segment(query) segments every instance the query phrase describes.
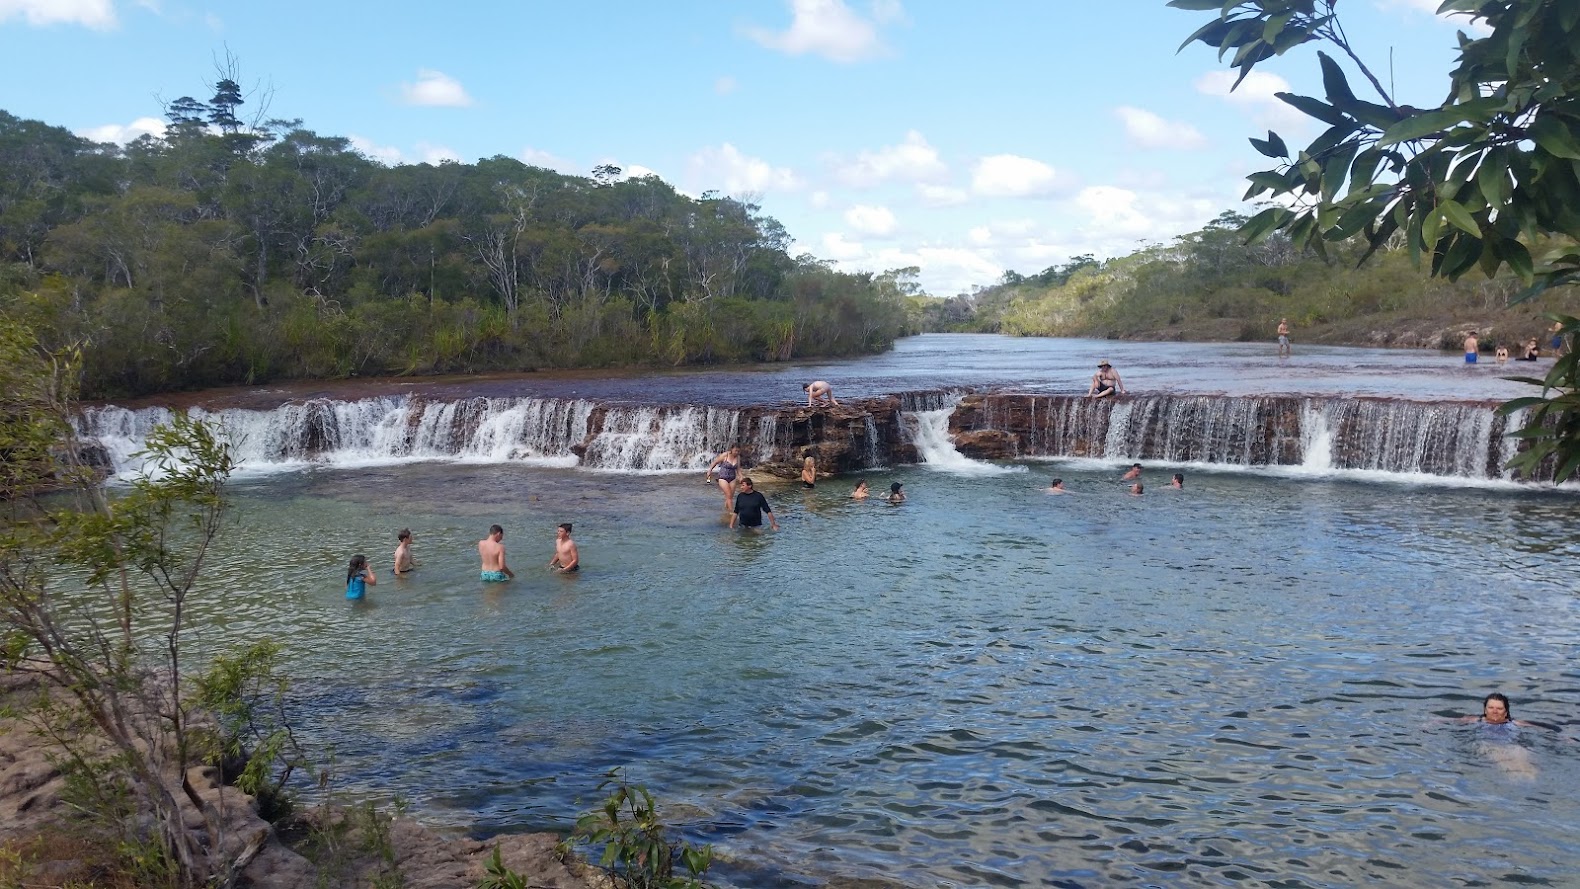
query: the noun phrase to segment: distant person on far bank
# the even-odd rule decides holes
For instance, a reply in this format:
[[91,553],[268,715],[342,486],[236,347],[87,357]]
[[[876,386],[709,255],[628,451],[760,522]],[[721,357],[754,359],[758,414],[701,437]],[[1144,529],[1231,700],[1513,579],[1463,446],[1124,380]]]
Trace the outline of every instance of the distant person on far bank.
[[1555,321],[1550,330],[1551,334],[1551,339],[1550,346],[1555,358],[1560,357],[1564,350],[1563,323]]
[[1097,372],[1094,376],[1087,397],[1094,398],[1102,398],[1125,394],[1125,390],[1119,375],[1106,359],[1099,362]]
[[1471,331],[1466,337],[1463,344],[1465,356],[1464,360],[1466,364],[1476,364],[1479,351],[1479,342],[1475,331]]
[[1291,353],[1291,348],[1289,338],[1290,328],[1286,317],[1281,319],[1277,327],[1277,338],[1279,350],[1279,357],[1289,357]]
[[579,553],[576,544],[572,538],[572,523],[560,523],[556,529],[555,552],[547,566],[560,573],[573,573],[579,571]]
[[763,513],[766,513],[771,528],[776,531],[779,529],[771,507],[763,494],[755,490],[754,483],[750,477],[743,477],[739,483],[740,491],[736,495],[734,508],[730,518],[729,526],[732,530],[738,525],[756,530],[762,526]]
[[832,387],[827,381],[817,380],[802,386],[808,396],[808,406],[821,406],[840,405],[832,393]]
[[1141,464],[1138,462],[1132,465],[1121,477],[1121,481],[1135,481],[1141,477],[1143,469]]

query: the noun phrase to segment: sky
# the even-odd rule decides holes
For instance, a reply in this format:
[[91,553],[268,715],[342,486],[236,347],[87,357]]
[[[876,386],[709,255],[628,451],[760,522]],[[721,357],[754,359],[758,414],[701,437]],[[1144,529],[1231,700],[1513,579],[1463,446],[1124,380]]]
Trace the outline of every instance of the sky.
[[[1084,253],[1107,259],[1199,229],[1226,209],[1246,212],[1244,176],[1270,166],[1246,141],[1276,129],[1293,147],[1318,133],[1273,93],[1323,94],[1313,47],[1302,47],[1263,65],[1232,94],[1233,75],[1207,46],[1179,44],[1212,14],[1169,9],[1162,0],[710,0],[570,2],[483,0],[447,4],[352,0],[0,0],[0,109],[102,141],[124,141],[161,129],[163,103],[187,95],[206,101],[227,55],[234,60],[250,105],[327,136],[344,136],[369,157],[391,165],[506,156],[580,176],[607,162],[633,175],[656,174],[693,197],[710,191],[755,201],[792,234],[792,254],[809,253],[849,272],[918,267],[925,291],[944,297],[994,283],[1007,269],[1030,275]],[[1402,101],[1431,106],[1443,100],[1463,20],[1435,16],[1438,0],[1343,0],[1337,9],[1357,52]]]

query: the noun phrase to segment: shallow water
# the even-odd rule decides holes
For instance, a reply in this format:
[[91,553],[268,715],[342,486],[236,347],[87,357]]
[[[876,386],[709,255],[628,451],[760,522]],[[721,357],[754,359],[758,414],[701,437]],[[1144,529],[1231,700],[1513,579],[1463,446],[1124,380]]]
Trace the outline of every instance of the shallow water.
[[[1150,470],[1144,497],[1125,495],[1112,468],[1083,464],[905,469],[870,476],[875,491],[901,479],[911,499],[900,506],[846,499],[854,478],[821,483],[816,491],[766,485],[784,530],[757,535],[724,530],[719,495],[696,474],[624,476],[539,467],[418,464],[282,474],[237,484],[239,523],[208,573],[228,590],[203,621],[205,645],[270,635],[284,642],[305,738],[356,793],[405,796],[424,819],[477,833],[565,826],[594,803],[598,776],[615,765],[651,787],[689,838],[716,843],[725,881],[762,887],[864,877],[914,885],[1350,885],[1374,879],[1404,885],[1567,884],[1579,870],[1580,746],[1547,732],[1525,732],[1534,780],[1491,757],[1471,728],[1436,723],[1434,716],[1474,712],[1487,690],[1508,692],[1518,717],[1555,724],[1577,737],[1576,499],[1570,493],[1483,490],[1192,471],[1184,492],[1163,489],[1168,472]],[[475,542],[494,521],[505,525],[515,583],[477,583]],[[574,521],[585,570],[573,578],[545,572],[558,521]],[[343,600],[342,566],[354,551],[368,552],[382,577],[365,604]],[[411,526],[421,569],[409,579],[387,577],[396,528]],[[1064,476],[1071,495],[1042,493],[1052,474]]]

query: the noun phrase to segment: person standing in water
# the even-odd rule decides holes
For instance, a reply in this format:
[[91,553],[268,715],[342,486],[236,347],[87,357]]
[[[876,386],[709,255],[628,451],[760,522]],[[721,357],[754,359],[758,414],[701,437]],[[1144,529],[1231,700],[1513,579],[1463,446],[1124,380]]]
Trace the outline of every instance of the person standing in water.
[[815,457],[808,455],[804,459],[800,477],[802,483],[805,488],[810,489],[815,488],[815,483],[817,474]]
[[416,564],[410,549],[412,536],[410,529],[403,529],[397,533],[398,545],[394,554],[394,567],[393,572],[396,577],[415,571]]
[[1140,478],[1144,467],[1138,462],[1132,464],[1130,468],[1121,476],[1121,481],[1133,481]]
[[1281,318],[1277,328],[1278,353],[1280,357],[1289,357],[1291,353],[1291,349],[1289,337],[1290,329],[1286,318]]
[[1178,472],[1173,474],[1169,487],[1176,489],[1183,489],[1184,485],[1184,474]]
[[1464,340],[1465,364],[1476,364],[1479,351],[1479,343],[1476,332],[1471,330]]
[[730,518],[729,527],[733,530],[738,524],[743,527],[757,529],[761,527],[763,514],[766,513],[772,530],[778,531],[779,527],[770,505],[764,496],[755,489],[751,478],[743,477],[740,484],[741,492],[737,494],[733,511]]
[[906,496],[903,490],[903,483],[897,482],[892,482],[890,489],[890,493],[887,499],[891,503],[900,503],[906,501]]
[[478,542],[477,548],[481,559],[480,580],[484,582],[503,582],[515,576],[506,563],[506,553],[502,541],[505,532],[499,524],[491,525],[489,535]]
[[731,445],[726,451],[720,454],[710,463],[705,477],[711,482],[716,481],[724,500],[724,510],[727,512],[733,508],[736,491],[736,478],[741,462],[741,454],[739,445]]
[[579,555],[577,546],[571,536],[573,524],[567,522],[558,525],[556,531],[555,552],[553,557],[547,566],[561,573],[573,573],[579,571]]
[[347,572],[346,587],[346,599],[351,600],[359,600],[365,597],[367,586],[376,585],[377,581],[375,573],[371,568],[365,555],[357,554],[350,558]]

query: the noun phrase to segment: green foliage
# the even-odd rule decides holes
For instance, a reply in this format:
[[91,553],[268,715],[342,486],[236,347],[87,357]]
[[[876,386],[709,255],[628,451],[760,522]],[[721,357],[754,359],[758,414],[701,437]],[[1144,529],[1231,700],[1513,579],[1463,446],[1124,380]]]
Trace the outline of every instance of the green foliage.
[[290,802],[284,789],[295,770],[305,764],[303,752],[285,715],[286,680],[275,671],[281,646],[269,640],[261,640],[233,655],[217,655],[206,671],[194,678],[193,705],[215,721],[215,731],[209,737],[197,739],[196,756],[222,768],[242,763],[233,783],[242,791],[258,798],[261,816],[273,822],[289,813]]
[[[601,808],[580,817],[571,835],[560,844],[561,853],[568,853],[582,845],[603,846],[598,864],[636,889],[696,889],[704,885],[701,879],[713,862],[711,846],[694,847],[684,842],[671,842],[657,811],[653,796],[645,787],[629,784],[620,769],[609,771],[598,787],[599,792],[611,790]],[[677,859],[689,876],[681,877],[675,874]]]
[[31,308],[30,321],[46,341],[83,343],[84,391],[96,398],[284,378],[801,358],[882,350],[905,330],[906,316],[891,305],[899,277],[844,273],[787,256],[788,234],[755,203],[711,194],[692,200],[655,177],[616,181],[612,168],[572,177],[500,156],[469,164],[382,166],[357,153],[344,138],[320,135],[292,121],[251,126],[237,117],[247,99],[227,76],[207,103],[186,95],[165,106],[171,126],[163,138],[146,137],[123,149],[90,143],[59,129],[0,113],[0,270],[0,309]]
[[[1580,281],[1580,43],[1580,16],[1574,3],[1551,0],[1444,0],[1437,11],[1464,15],[1488,29],[1484,36],[1459,35],[1459,63],[1449,75],[1446,97],[1438,106],[1425,109],[1399,104],[1354,49],[1337,17],[1337,0],[1171,0],[1170,7],[1218,13],[1184,42],[1212,45],[1241,73],[1236,85],[1260,63],[1307,42],[1334,46],[1369,85],[1376,102],[1358,97],[1340,60],[1318,51],[1326,100],[1284,93],[1277,97],[1328,128],[1304,149],[1293,153],[1276,133],[1251,144],[1279,166],[1251,175],[1247,199],[1267,195],[1277,202],[1240,227],[1251,241],[1282,231],[1300,245],[1324,252],[1328,244],[1363,236],[1369,247],[1362,260],[1399,238],[1417,264],[1425,259],[1432,275],[1454,280],[1477,267],[1489,278],[1504,267],[1527,284],[1526,297]],[[1580,466],[1580,419],[1573,419],[1574,365],[1562,363],[1542,381],[1543,397],[1517,402],[1532,407],[1532,423],[1519,433],[1543,459],[1555,458],[1560,481]],[[1532,246],[1555,236],[1559,243],[1542,253]]]
[[1560,325],[1558,332],[1569,345],[1568,350],[1559,356],[1544,379],[1515,378],[1542,387],[1542,395],[1515,399],[1501,406],[1499,412],[1506,415],[1522,410],[1530,411],[1525,427],[1515,433],[1527,446],[1509,462],[1509,467],[1529,477],[1539,475],[1544,467],[1550,469],[1555,482],[1567,481],[1580,471],[1580,425],[1580,364],[1580,354],[1574,347],[1580,334],[1580,320],[1572,316],[1552,314],[1550,318]]
[[500,848],[495,846],[491,855],[485,866],[485,876],[478,884],[477,889],[530,889],[530,885],[526,878],[505,866],[502,860]]

